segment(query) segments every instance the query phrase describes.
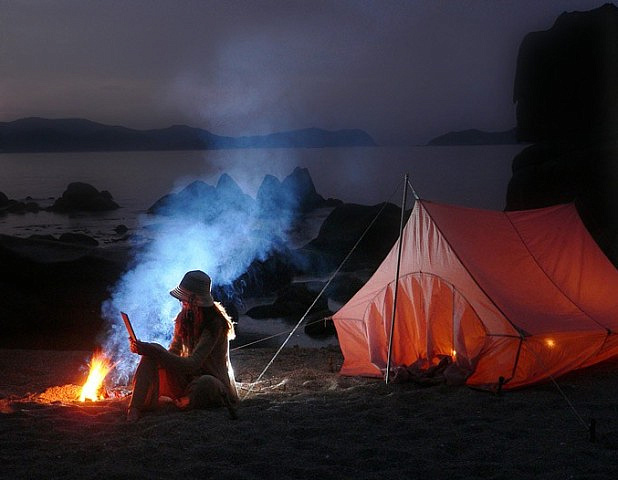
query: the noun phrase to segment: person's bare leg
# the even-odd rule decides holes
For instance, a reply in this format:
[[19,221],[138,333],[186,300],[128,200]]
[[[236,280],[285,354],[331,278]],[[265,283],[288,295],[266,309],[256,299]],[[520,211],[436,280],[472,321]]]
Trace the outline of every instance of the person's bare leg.
[[158,401],[159,385],[158,367],[156,361],[149,357],[143,356],[136,370],[133,382],[133,391],[127,412],[127,422],[136,422],[140,417],[142,411],[155,407]]

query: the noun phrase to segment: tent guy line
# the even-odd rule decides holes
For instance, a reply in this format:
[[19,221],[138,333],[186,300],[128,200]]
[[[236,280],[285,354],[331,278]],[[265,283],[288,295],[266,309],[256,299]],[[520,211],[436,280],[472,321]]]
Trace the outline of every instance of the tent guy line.
[[[254,383],[253,382],[248,390],[244,395],[243,400],[252,392],[254,385],[258,384],[263,376],[270,367],[292,336],[302,323],[308,314],[318,301],[336,276],[348,260],[368,232],[380,216],[399,189],[399,187],[397,187],[386,202],[384,202],[382,206],[375,216],[368,225],[357,241],[330,277],[329,279],[308,308],[291,331],[260,374]],[[402,205],[402,211],[404,206],[406,205]]]

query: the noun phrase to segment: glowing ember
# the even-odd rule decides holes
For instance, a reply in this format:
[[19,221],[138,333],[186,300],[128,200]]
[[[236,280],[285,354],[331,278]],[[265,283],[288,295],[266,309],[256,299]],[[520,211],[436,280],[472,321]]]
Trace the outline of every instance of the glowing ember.
[[81,401],[90,400],[95,401],[105,399],[103,384],[105,378],[113,366],[108,358],[103,354],[99,352],[95,352],[90,363],[90,371],[86,383],[83,385],[79,399]]

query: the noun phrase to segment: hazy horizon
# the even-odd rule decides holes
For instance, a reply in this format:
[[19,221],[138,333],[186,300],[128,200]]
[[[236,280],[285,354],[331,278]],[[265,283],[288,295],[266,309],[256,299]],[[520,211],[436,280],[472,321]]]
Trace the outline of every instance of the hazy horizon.
[[382,145],[419,145],[446,132],[473,129],[493,132],[509,130],[515,126],[515,108],[512,98],[518,48],[527,32],[550,29],[559,15],[566,11],[583,11],[601,7],[606,1],[588,0],[420,1],[410,2],[388,1],[227,1],[98,2],[65,0],[39,2],[0,0],[3,16],[3,39],[0,49],[1,87],[0,122],[35,116],[45,118],[82,118],[106,124],[144,130],[184,124],[225,136],[245,136],[315,127],[327,130],[362,129]]

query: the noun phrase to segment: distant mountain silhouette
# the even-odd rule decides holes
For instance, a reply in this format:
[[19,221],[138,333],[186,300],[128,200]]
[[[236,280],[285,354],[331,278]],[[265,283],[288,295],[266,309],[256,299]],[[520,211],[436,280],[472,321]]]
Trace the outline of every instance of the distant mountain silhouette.
[[518,143],[516,136],[516,128],[501,132],[487,132],[475,129],[460,131],[450,132],[430,140],[427,145],[433,146],[454,145],[487,145],[514,144]]
[[48,152],[71,151],[125,151],[190,150],[249,148],[299,148],[365,146],[376,146],[375,142],[369,134],[361,130],[355,129],[332,131],[313,128],[274,133],[266,135],[237,137],[220,136],[205,130],[184,125],[177,125],[162,129],[140,130],[102,124],[83,119],[48,119],[32,117],[8,122],[0,122],[0,152]]

